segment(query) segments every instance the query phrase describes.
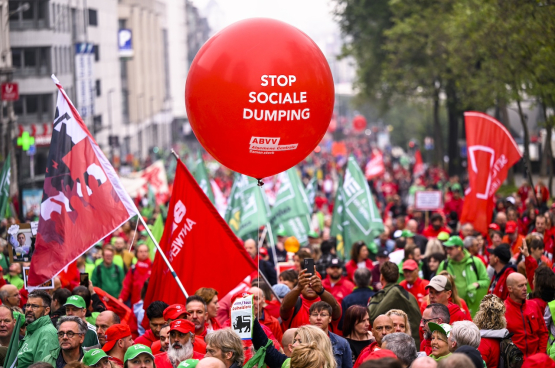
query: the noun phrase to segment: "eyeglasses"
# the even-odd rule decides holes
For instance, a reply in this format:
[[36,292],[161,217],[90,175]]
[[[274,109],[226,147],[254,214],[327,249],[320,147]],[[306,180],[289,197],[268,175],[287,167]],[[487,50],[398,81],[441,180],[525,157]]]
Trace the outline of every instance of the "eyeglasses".
[[318,317],[325,318],[329,317],[330,315],[326,313],[320,313],[322,314],[317,313],[314,313],[310,314],[311,317],[318,318]]
[[44,306],[37,305],[35,304],[26,304],[25,307],[25,309],[32,308],[30,309],[36,310],[42,308],[44,308]]
[[439,318],[434,318],[426,319],[422,318],[421,321],[425,323],[423,324],[428,324],[430,322],[434,320],[436,320]]
[[76,333],[72,331],[66,331],[68,332],[63,331],[59,331],[57,334],[59,338],[63,338],[65,334],[66,336],[67,334],[68,338],[72,338],[76,335],[83,335],[80,333]]

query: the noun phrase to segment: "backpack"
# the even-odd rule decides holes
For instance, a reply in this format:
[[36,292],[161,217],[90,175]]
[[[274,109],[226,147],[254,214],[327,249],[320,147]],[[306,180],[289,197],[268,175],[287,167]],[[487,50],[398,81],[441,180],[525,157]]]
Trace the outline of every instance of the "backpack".
[[511,339],[513,333],[500,340],[500,352],[499,363],[498,368],[519,368],[522,366],[524,357],[523,354]]

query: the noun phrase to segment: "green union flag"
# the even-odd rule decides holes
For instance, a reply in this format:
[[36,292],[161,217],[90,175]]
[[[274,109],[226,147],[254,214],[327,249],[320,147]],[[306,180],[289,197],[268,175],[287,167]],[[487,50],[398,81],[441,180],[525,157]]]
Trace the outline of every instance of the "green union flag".
[[193,175],[201,188],[213,204],[215,204],[215,199],[209,179],[208,173],[200,152],[200,150],[197,154],[197,159],[195,162],[195,167],[193,173]]
[[242,196],[244,187],[248,184],[248,180],[246,176],[236,173],[235,176],[233,185],[228,199],[228,203],[225,214],[224,218],[232,230],[237,234],[239,230],[241,217],[241,213],[243,198]]
[[249,238],[253,232],[257,231],[262,225],[266,225],[269,221],[269,216],[270,212],[268,203],[266,199],[265,194],[258,185],[258,180],[247,176],[248,183],[242,189],[242,200],[240,212],[240,220],[239,229],[237,232],[237,236],[243,239]]
[[2,170],[0,174],[0,218],[4,218],[8,204],[9,200],[10,180],[10,160],[11,158],[9,154],[8,155],[3,166]]
[[277,227],[277,231],[283,231],[289,236],[295,236],[301,245],[308,245],[308,234],[310,227],[307,216],[301,216],[299,217],[291,218],[282,223]]
[[306,190],[306,194],[310,208],[311,213],[312,212],[314,208],[317,189],[317,182],[316,175],[314,175],[307,185],[305,189]]
[[383,223],[367,182],[362,171],[353,156],[350,156],[348,162],[343,181],[338,189],[334,211],[332,218],[332,227],[331,232],[332,236],[340,236],[339,242],[343,242],[342,247],[339,243],[338,251],[344,258],[348,258],[352,244],[358,241],[363,241],[370,246],[376,236],[383,232],[384,228]]

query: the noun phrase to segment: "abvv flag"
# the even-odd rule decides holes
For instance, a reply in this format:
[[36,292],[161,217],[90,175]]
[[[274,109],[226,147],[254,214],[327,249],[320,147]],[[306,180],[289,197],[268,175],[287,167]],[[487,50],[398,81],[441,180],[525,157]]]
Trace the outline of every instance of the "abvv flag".
[[[160,246],[188,292],[193,292],[202,287],[210,287],[216,289],[221,295],[225,295],[235,287],[246,277],[257,269],[256,265],[222,217],[182,162],[178,161],[175,179],[163,236],[160,242]],[[185,297],[179,291],[177,283],[161,257],[156,257],[153,266],[152,274],[144,303],[148,306],[151,301],[162,300],[169,304],[178,303],[185,304]]]
[[519,161],[522,155],[516,143],[508,131],[501,123],[490,116],[477,112],[465,112],[465,120],[467,141],[469,188],[466,193],[460,223],[472,223],[474,228],[486,235],[488,225],[491,221],[494,205],[493,197],[506,178],[509,168]]
[[123,188],[113,168],[89,132],[83,121],[57,79],[52,76],[59,90],[51,143],[48,157],[35,250],[32,259],[28,281],[30,286],[37,286],[58,274],[64,268],[93,246],[138,213],[135,206]]

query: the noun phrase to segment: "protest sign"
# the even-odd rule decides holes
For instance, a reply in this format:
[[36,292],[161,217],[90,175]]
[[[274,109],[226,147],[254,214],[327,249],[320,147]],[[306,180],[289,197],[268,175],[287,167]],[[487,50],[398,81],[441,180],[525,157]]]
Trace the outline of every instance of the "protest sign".
[[29,287],[27,282],[28,278],[29,272],[30,267],[23,267],[24,284],[24,288],[30,292],[37,289],[41,289],[45,290],[54,289],[54,279],[51,279],[36,287]]
[[431,211],[438,210],[443,208],[442,193],[441,191],[416,191],[415,194],[415,209],[420,210],[427,211]]
[[254,317],[253,312],[253,295],[242,294],[245,296],[236,299],[233,303],[231,309],[231,316],[232,326],[233,330],[237,333],[242,340],[250,340],[252,337],[252,329]]

